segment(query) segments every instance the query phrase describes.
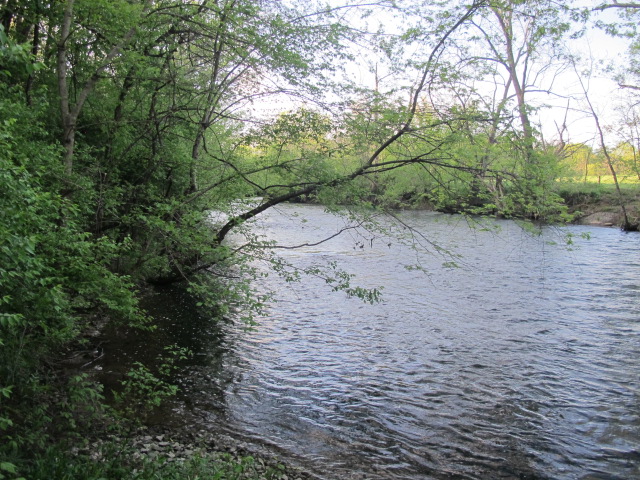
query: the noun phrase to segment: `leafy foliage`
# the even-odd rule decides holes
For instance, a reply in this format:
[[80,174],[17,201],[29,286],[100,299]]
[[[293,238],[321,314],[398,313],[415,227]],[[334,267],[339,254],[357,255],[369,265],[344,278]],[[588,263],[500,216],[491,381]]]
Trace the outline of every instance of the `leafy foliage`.
[[186,359],[190,353],[187,349],[175,346],[165,347],[165,352],[159,356],[156,373],[152,371],[140,362],[134,362],[134,366],[126,375],[126,379],[121,382],[122,389],[114,393],[115,400],[114,407],[119,417],[123,418],[131,427],[140,427],[148,415],[167,400],[176,395],[178,388],[171,380],[177,370],[179,361]]

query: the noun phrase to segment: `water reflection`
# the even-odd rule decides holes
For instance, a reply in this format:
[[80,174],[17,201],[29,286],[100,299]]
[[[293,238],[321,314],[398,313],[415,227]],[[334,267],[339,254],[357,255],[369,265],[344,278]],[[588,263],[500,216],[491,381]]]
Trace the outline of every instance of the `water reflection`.
[[[101,372],[99,379],[105,386],[107,392],[119,389],[119,383],[125,379],[126,372],[133,368],[135,362],[140,362],[153,370],[167,347],[174,345],[189,349],[192,355],[188,361],[182,363],[180,371],[172,381],[181,386],[181,395],[166,408],[182,412],[192,412],[202,409],[215,412],[219,417],[224,417],[225,407],[225,390],[237,381],[236,376],[243,362],[234,355],[234,339],[226,336],[223,321],[208,314],[197,306],[198,300],[188,293],[183,286],[164,286],[151,289],[142,297],[141,306],[152,317],[157,328],[152,331],[141,331],[120,326],[113,327],[105,333],[102,343],[106,352],[100,364]],[[166,412],[159,412],[156,421],[163,422],[167,421]],[[172,418],[176,425],[183,423],[187,418]]]

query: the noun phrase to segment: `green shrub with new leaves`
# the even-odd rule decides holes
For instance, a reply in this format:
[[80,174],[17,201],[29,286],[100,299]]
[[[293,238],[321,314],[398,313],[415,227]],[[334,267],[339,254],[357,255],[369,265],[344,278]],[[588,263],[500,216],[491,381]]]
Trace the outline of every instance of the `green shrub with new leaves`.
[[[82,227],[76,206],[51,186],[61,183],[60,150],[51,139],[33,112],[19,100],[19,94],[7,87],[3,89],[0,106],[0,210],[3,216],[0,225],[0,449],[0,454],[6,455],[43,446],[50,432],[56,429],[54,418],[65,409],[55,405],[56,399],[69,397],[52,395],[54,388],[44,374],[66,344],[75,339],[100,312],[129,323],[143,324],[145,319],[139,312],[132,283],[127,277],[115,274],[108,268],[113,258],[129,247],[126,240],[118,243],[106,237],[95,239]],[[9,474],[11,462],[4,462],[2,469]],[[81,390],[91,397],[92,388]]]
[[122,390],[114,392],[115,402],[115,410],[122,419],[131,426],[139,426],[152,411],[168,399],[176,395],[178,388],[172,381],[172,377],[178,369],[179,362],[188,358],[190,354],[188,349],[175,346],[169,346],[164,348],[164,353],[159,356],[157,366],[154,371],[140,362],[135,362],[133,367],[126,373],[126,379],[121,382]]

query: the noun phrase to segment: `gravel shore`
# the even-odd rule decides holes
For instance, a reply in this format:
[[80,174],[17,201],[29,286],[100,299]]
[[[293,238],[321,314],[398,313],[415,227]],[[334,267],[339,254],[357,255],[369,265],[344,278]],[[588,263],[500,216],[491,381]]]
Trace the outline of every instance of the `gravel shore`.
[[[130,439],[124,442],[132,452],[132,461],[163,459],[168,462],[187,462],[196,457],[205,457],[213,461],[246,463],[247,457],[251,457],[250,467],[247,472],[246,478],[257,479],[302,480],[321,480],[321,478],[299,467],[288,464],[280,459],[263,447],[234,439],[225,435],[215,434],[204,430],[198,431],[181,431],[169,428],[155,427],[143,429]],[[108,440],[122,441],[119,439],[113,438]],[[99,447],[94,450],[99,451]]]

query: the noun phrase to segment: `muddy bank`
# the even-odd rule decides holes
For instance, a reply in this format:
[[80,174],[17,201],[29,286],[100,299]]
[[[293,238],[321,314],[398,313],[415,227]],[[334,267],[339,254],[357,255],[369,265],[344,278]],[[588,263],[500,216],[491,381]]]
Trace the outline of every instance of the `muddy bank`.
[[600,212],[594,212],[583,216],[579,216],[575,222],[576,224],[585,225],[590,225],[608,227],[621,227],[625,221],[622,213],[610,212]]
[[[575,217],[574,223],[581,225],[589,225],[607,227],[613,227],[622,228],[625,223],[625,218],[621,208],[609,205],[593,205],[581,210],[574,211]],[[631,224],[637,225],[640,219],[640,203],[638,204],[630,204],[626,206],[628,219]]]
[[[613,185],[573,185],[560,189],[559,193],[568,209],[568,213],[574,215],[574,223],[578,224],[611,227],[622,227],[625,223],[624,215],[620,203],[621,199]],[[640,185],[623,185],[621,190],[622,200],[627,212],[628,219],[631,224],[638,224],[640,217]]]

